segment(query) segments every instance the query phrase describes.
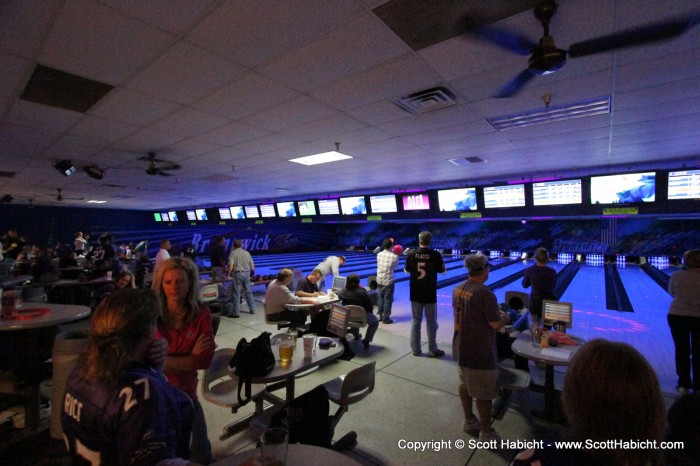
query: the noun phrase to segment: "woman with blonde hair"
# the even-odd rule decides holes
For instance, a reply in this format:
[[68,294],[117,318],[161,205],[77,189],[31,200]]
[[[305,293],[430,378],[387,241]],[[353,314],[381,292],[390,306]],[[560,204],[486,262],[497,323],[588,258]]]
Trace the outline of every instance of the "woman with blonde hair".
[[93,312],[87,349],[70,376],[66,388],[61,416],[66,443],[72,455],[81,457],[93,464],[131,464],[152,465],[157,464],[184,465],[189,454],[190,433],[194,411],[191,400],[183,393],[170,385],[162,373],[166,345],[155,338],[157,320],[160,315],[160,304],[156,294],[150,290],[126,290],[109,296]]
[[206,423],[202,409],[197,397],[198,370],[209,368],[215,350],[211,313],[208,307],[199,300],[199,277],[196,265],[188,258],[170,258],[161,263],[155,270],[152,287],[161,297],[162,314],[158,326],[158,334],[168,341],[168,355],[165,366],[165,374],[172,385],[182,390],[193,400],[195,408],[195,416],[193,424],[191,458],[198,463],[207,464],[211,462],[211,445],[208,438]]

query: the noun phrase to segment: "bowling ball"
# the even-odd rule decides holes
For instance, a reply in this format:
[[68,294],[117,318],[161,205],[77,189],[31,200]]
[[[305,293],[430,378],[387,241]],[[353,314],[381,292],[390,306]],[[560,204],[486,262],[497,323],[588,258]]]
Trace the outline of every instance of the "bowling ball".
[[394,254],[398,255],[402,254],[403,250],[403,247],[400,245],[395,245],[393,248],[393,250]]
[[259,275],[255,275],[254,280],[254,281],[258,282],[256,281],[261,281],[261,276]]

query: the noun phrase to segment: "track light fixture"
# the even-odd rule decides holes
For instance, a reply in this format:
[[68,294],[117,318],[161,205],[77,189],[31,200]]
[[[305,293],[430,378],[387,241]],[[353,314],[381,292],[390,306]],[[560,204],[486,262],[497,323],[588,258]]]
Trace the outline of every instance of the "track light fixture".
[[91,165],[85,166],[83,168],[84,170],[88,175],[89,176],[94,179],[100,180],[102,179],[104,175],[104,171],[101,169],[95,164]]
[[53,162],[53,167],[65,176],[70,176],[76,172],[76,168],[70,160],[63,160],[59,161]]

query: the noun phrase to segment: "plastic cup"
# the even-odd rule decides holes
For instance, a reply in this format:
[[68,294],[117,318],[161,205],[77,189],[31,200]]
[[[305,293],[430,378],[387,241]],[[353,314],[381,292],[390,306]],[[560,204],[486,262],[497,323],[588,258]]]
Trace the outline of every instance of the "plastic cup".
[[308,359],[312,357],[315,344],[316,334],[307,334],[303,336],[304,353],[304,357]]
[[112,278],[112,271],[107,271],[106,276],[107,278],[111,280]]
[[260,438],[261,450],[261,464],[268,466],[285,466],[287,461],[288,441],[289,433],[287,429],[283,428],[270,428],[262,434]]

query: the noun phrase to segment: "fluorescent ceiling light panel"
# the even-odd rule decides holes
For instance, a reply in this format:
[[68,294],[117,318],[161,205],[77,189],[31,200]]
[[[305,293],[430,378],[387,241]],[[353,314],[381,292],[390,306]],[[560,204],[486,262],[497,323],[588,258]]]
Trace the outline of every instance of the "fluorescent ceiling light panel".
[[488,120],[496,130],[500,131],[509,129],[529,126],[546,123],[550,123],[608,113],[610,113],[611,103],[610,95],[600,98],[554,107],[545,108],[517,114],[488,118]]
[[289,161],[309,166],[314,165],[338,161],[346,159],[353,158],[351,156],[337,152],[338,151],[327,152],[318,154],[291,159]]
[[86,202],[89,203],[93,203],[100,204],[105,203],[108,201],[102,200],[90,200]]

